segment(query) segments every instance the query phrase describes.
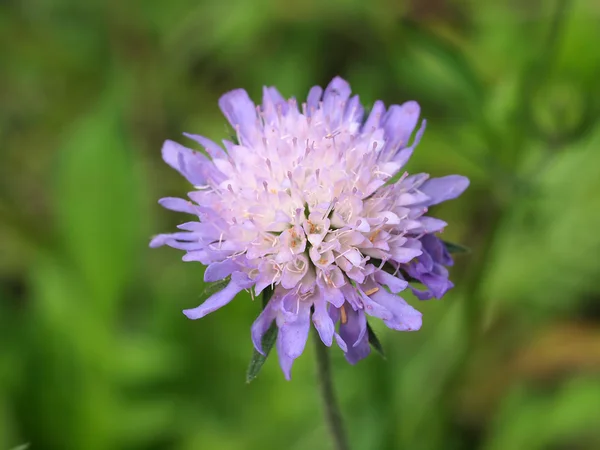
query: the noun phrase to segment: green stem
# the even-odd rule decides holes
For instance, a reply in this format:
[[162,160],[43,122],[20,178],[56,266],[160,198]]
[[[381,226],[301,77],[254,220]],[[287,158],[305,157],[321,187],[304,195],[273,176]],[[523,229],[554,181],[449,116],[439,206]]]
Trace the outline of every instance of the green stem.
[[339,406],[336,399],[333,383],[331,366],[328,349],[322,342],[318,335],[315,333],[314,338],[316,354],[317,376],[319,381],[326,419],[336,450],[349,450],[348,440],[344,430],[343,422]]

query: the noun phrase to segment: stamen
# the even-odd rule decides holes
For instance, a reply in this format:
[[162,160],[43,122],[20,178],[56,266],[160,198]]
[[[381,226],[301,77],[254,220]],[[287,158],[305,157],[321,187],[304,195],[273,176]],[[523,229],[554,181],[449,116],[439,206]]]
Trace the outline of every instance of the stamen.
[[379,289],[380,288],[376,287],[364,292],[365,294],[365,295],[369,296],[379,291]]
[[341,322],[342,324],[346,324],[348,320],[347,315],[345,308],[345,305],[342,305],[341,309],[340,307]]

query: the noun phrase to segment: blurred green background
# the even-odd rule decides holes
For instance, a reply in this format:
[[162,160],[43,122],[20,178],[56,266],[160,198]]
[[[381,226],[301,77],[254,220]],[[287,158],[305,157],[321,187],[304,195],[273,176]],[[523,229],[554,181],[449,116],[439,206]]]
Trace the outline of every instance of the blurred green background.
[[159,158],[162,141],[188,131],[220,140],[229,132],[216,101],[226,90],[244,86],[257,101],[263,85],[276,85],[284,95],[304,98],[311,84],[325,84],[337,73],[348,79],[366,105],[381,97],[388,104],[416,99],[430,125],[408,169],[440,175],[459,173],[471,177],[471,187],[462,197],[435,211],[450,223],[444,237],[471,247],[471,254],[459,255],[451,274],[457,286],[443,301],[413,302],[424,314],[424,326],[419,333],[396,333],[374,324],[388,353],[385,361],[375,354],[352,368],[337,349],[333,350],[336,383],[354,449],[407,449],[560,450],[600,448],[600,126],[600,3],[581,1],[318,0],[143,1],[3,0],[0,9],[0,450],[28,443],[31,450],[331,449],[316,387],[312,345],[295,364],[292,382],[286,382],[274,357],[269,359],[258,379],[248,386],[243,382],[252,347],[248,331],[261,306],[244,296],[201,321],[187,321],[180,310],[200,304],[203,269],[198,263],[182,263],[179,250],[146,248],[151,235],[171,230],[186,217],[160,209],[159,197],[184,195],[189,186]]

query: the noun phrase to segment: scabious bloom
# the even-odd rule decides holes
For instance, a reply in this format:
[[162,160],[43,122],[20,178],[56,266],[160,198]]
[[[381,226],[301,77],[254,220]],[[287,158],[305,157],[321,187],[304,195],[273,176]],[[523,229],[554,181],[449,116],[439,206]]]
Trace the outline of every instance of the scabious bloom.
[[426,290],[410,287],[420,299],[439,298],[452,286],[445,267],[453,263],[442,241],[434,235],[448,224],[428,215],[428,207],[459,196],[469,185],[468,178],[455,175],[432,179],[426,174],[409,175],[402,171],[424,131],[423,120],[410,146],[409,141],[419,119],[420,105],[412,101],[387,108],[378,100],[365,118],[363,108],[347,82],[336,76],[324,90],[316,85],[310,91],[306,102],[299,105],[294,98],[287,100],[273,87],[264,88],[262,105],[255,106],[244,89],[234,90],[222,96],[218,104],[237,134],[237,142],[223,140],[224,148],[202,136],[185,134],[204,148],[206,155],[167,140],[162,149],[164,161],[184,175],[194,188],[187,199],[163,198],[159,203],[167,209],[192,214],[196,219],[179,226],[180,232],[158,235],[152,240],[151,247],[166,245],[186,251],[183,261],[198,261],[207,266],[204,278],[208,283],[231,277],[227,286],[197,307],[183,311],[189,319],[198,319],[229,303],[241,290],[249,290],[257,295],[270,285],[274,290],[270,300],[252,326],[251,335],[255,348],[262,353],[262,338],[274,320],[279,329],[276,345],[282,370],[289,380],[293,361],[303,352],[312,322],[325,346],[336,342],[352,365],[369,354],[366,314],[381,319],[391,330],[412,331],[421,328],[421,314],[398,295],[413,281],[421,283]]

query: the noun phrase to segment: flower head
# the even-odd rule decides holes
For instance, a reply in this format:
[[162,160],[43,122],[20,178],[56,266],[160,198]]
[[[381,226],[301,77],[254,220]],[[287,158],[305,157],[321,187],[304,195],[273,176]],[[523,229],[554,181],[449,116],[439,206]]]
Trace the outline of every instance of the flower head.
[[198,261],[206,265],[205,281],[209,282],[231,277],[228,286],[197,307],[183,311],[188,318],[198,319],[230,302],[242,290],[251,289],[256,295],[271,285],[275,293],[252,327],[252,338],[257,351],[262,352],[261,339],[274,320],[279,328],[276,347],[284,374],[289,378],[293,361],[304,351],[311,320],[326,346],[336,342],[352,364],[369,354],[366,314],[383,320],[389,328],[409,332],[421,328],[421,314],[398,295],[414,279],[426,286],[426,291],[414,290],[421,299],[440,297],[451,287],[445,267],[453,263],[441,241],[435,236],[447,223],[427,215],[428,207],[459,196],[469,184],[468,179],[455,175],[432,179],[426,174],[407,175],[402,170],[422,136],[426,124],[423,120],[412,142],[408,143],[419,121],[420,106],[413,101],[387,108],[378,100],[366,118],[357,95],[352,97],[349,84],[336,76],[324,91],[318,86],[312,88],[305,103],[284,99],[274,87],[264,88],[262,105],[256,106],[244,90],[234,90],[221,97],[219,106],[237,133],[237,142],[223,141],[224,148],[201,136],[185,134],[204,148],[208,156],[167,140],[162,151],[164,160],[188,179],[195,189],[188,194],[190,201],[166,197],[159,202],[166,208],[196,216],[196,220],[179,225],[180,232],[155,236],[150,246],[168,245],[186,251],[183,261]]

